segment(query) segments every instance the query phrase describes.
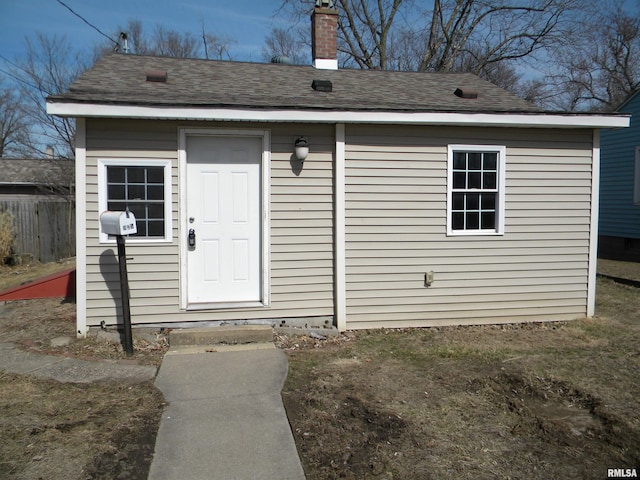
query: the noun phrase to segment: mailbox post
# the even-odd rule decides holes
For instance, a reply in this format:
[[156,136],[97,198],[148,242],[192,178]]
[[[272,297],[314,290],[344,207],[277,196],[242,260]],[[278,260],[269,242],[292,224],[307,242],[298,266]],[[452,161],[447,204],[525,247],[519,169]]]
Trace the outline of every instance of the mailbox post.
[[100,222],[103,233],[116,236],[119,268],[122,310],[124,334],[124,350],[128,356],[133,355],[133,343],[131,326],[129,292],[128,277],[126,259],[125,240],[125,236],[137,233],[137,227],[135,217],[131,212],[127,211],[123,212],[117,211],[105,211],[100,216]]

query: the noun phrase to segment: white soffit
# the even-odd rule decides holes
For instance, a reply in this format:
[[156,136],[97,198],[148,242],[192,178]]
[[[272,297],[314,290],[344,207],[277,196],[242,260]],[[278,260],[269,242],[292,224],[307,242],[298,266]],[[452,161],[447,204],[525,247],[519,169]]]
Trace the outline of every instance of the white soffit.
[[598,115],[530,113],[416,112],[350,111],[276,110],[202,108],[188,107],[156,107],[148,106],[108,105],[80,103],[47,102],[47,113],[60,116],[79,117],[123,118],[226,121],[285,122],[328,123],[410,124],[435,125],[484,126],[551,128],[616,128],[629,127],[630,117],[626,115]]

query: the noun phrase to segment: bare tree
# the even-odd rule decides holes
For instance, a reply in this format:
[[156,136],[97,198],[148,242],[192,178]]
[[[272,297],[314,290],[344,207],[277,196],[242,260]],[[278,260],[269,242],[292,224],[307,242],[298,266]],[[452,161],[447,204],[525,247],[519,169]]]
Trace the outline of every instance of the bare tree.
[[407,0],[382,0],[375,2],[348,0],[342,0],[338,2],[339,13],[338,27],[340,34],[340,49],[347,57],[361,68],[372,69],[390,69],[391,65],[389,54],[389,50],[393,48],[392,43],[393,36],[392,31],[396,17],[402,6],[409,7],[411,2]]
[[73,119],[48,115],[46,111],[46,97],[66,92],[71,83],[88,67],[87,59],[80,54],[73,51],[65,37],[56,36],[48,37],[38,33],[34,40],[27,39],[27,52],[25,57],[14,64],[12,70],[13,76],[19,83],[21,103],[31,128],[33,144],[31,155],[38,157],[44,156],[43,146],[52,145],[60,157],[73,159],[75,147],[75,123]]
[[15,156],[22,156],[24,151],[27,150],[30,144],[29,133],[29,125],[28,120],[18,96],[17,92],[12,87],[6,87],[0,90],[0,157]]
[[202,34],[204,49],[204,58],[216,60],[230,60],[232,59],[230,51],[231,45],[237,42],[233,38],[223,35],[214,35],[207,33],[203,30]]
[[[518,90],[523,79],[517,68],[525,59],[530,59],[539,54],[542,58],[550,47],[566,43],[566,38],[575,26],[573,21],[574,13],[585,3],[574,0],[432,0],[427,4],[410,0],[335,0],[335,6],[338,11],[338,36],[339,64],[367,69],[391,69],[421,71],[468,71],[479,75],[512,90]],[[311,1],[284,0],[281,8],[302,22],[311,12],[314,5]]]
[[31,141],[24,152],[25,156],[49,159],[46,171],[40,172],[41,178],[37,179],[46,193],[56,195],[64,199],[67,204],[67,223],[68,253],[71,254],[72,242],[72,222],[74,195],[75,123],[74,119],[49,115],[46,111],[46,98],[66,91],[71,83],[89,66],[86,57],[72,50],[65,37],[54,36],[48,37],[38,33],[34,40],[27,40],[27,55],[13,64],[12,75],[19,85],[21,106],[30,128]]
[[539,78],[522,80],[511,90],[518,96],[530,102],[543,106],[549,105],[549,100],[553,97],[553,93],[545,81]]
[[640,88],[640,19],[622,10],[622,3],[616,3],[611,10],[601,8],[588,17],[588,21],[580,37],[574,39],[573,49],[568,51],[562,50],[555,52],[554,71],[549,73],[549,83],[555,85],[556,95],[554,102],[557,107],[570,110],[588,110],[613,111],[628,97]]
[[[151,50],[148,39],[145,36],[143,32],[143,26],[141,21],[137,19],[130,19],[125,27],[121,28],[121,34],[127,35],[127,47],[131,53],[143,55],[150,54]],[[119,49],[123,48],[121,45]]]
[[[214,35],[206,31],[203,23],[201,33],[199,37],[189,32],[184,33],[179,31],[167,28],[161,25],[157,25],[151,34],[147,34],[141,21],[137,19],[130,19],[125,27],[120,27],[119,32],[126,35],[128,49],[128,53],[143,55],[151,55],[184,58],[230,59],[230,45],[235,42],[231,37]],[[103,44],[99,50],[99,55],[113,49],[112,44]],[[124,48],[122,38],[118,50],[124,53]]]
[[283,56],[289,58],[292,63],[297,64],[303,64],[309,58],[305,50],[306,46],[305,42],[300,36],[291,30],[287,30],[280,28],[274,28],[270,34],[265,40],[265,45],[262,52],[263,59],[270,62],[274,57]]
[[200,46],[198,40],[188,32],[183,34],[177,31],[168,29],[162,26],[157,25],[152,38],[153,44],[152,48],[155,55],[182,58],[192,58],[197,56],[198,47]]
[[524,58],[552,44],[562,40],[565,33],[563,26],[563,18],[578,5],[573,0],[530,0],[526,1],[490,0],[434,0],[428,34],[418,70],[450,71],[456,69],[456,63],[462,57],[474,73],[479,73],[492,64]]
[[[415,0],[335,0],[335,8],[339,11],[338,24],[338,59],[341,66],[369,69],[393,69],[414,70],[414,66],[403,63],[405,48],[399,48],[400,43],[407,43],[407,23],[404,19],[404,13],[408,12],[411,17],[418,17],[422,15],[418,8],[413,8]],[[304,32],[305,38],[309,39],[309,16],[313,10],[314,0],[283,0],[279,12],[288,15],[300,26],[300,31]],[[397,22],[397,16],[401,12],[403,20]],[[300,42],[310,48],[309,40]]]
[[[564,23],[568,15],[583,4],[574,0],[432,0],[429,8],[412,0],[336,0],[335,6],[339,13],[339,50],[352,62],[362,68],[390,69],[397,65],[411,66],[417,71],[450,71],[455,69],[457,60],[463,55],[471,57],[475,60],[477,72],[490,63],[522,58],[550,44],[562,39]],[[282,7],[300,19],[310,14],[313,2],[305,1],[285,0]],[[401,56],[414,57],[409,60]]]

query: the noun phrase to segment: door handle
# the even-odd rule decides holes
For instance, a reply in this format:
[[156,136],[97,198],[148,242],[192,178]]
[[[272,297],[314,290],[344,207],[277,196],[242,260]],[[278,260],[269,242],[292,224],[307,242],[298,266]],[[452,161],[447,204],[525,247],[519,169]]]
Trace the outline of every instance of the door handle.
[[195,248],[196,243],[196,239],[195,230],[192,228],[190,228],[188,234],[188,246],[191,248]]

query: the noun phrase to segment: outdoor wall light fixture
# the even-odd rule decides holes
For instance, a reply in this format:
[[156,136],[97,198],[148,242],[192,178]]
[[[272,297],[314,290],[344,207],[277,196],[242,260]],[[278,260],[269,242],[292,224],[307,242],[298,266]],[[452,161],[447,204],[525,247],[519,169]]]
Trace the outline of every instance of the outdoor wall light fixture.
[[294,147],[295,145],[295,153],[296,159],[302,162],[307,158],[309,151],[309,143],[306,137],[300,137],[295,140]]

